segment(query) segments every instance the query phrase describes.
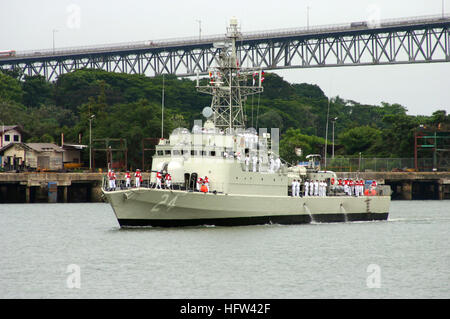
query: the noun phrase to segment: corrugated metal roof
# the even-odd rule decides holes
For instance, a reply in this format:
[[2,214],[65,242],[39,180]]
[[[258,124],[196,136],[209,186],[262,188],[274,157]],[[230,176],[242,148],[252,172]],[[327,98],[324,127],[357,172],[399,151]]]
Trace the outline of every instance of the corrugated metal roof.
[[64,150],[59,146],[55,144],[51,143],[26,143],[27,146],[36,151],[41,152],[46,151],[50,151],[63,152]]
[[88,147],[88,145],[76,144],[74,144],[64,143],[62,147],[63,148],[65,149],[68,148],[81,150]]

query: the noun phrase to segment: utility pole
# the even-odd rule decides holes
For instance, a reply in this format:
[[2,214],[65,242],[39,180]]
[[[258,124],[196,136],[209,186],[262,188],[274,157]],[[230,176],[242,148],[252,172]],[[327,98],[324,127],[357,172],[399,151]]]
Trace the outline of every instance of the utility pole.
[[326,127],[325,144],[324,156],[325,158],[325,171],[327,168],[327,146],[328,132],[329,114],[330,104],[330,100],[328,97],[328,107],[327,114]]
[[333,123],[332,130],[332,159],[334,159],[334,148],[335,144],[334,140],[335,132],[335,123],[338,118],[339,117],[336,117],[332,119],[332,125]]
[[165,80],[164,75],[163,73],[163,78],[162,95],[162,110],[161,127],[161,138],[164,138],[164,99],[165,91],[164,93],[165,85]]
[[92,128],[92,121],[95,117],[95,115],[91,115],[89,118],[89,169],[91,172],[92,168],[92,136],[91,132]]
[[[2,121],[1,120],[2,124],[2,130],[1,139],[1,143],[0,147],[3,147],[4,134],[5,134],[4,122]],[[0,166],[3,166],[3,163],[0,163],[1,164]]]
[[361,170],[361,158],[362,154],[363,153],[359,152],[359,163],[358,168],[359,166],[358,171],[359,173]]

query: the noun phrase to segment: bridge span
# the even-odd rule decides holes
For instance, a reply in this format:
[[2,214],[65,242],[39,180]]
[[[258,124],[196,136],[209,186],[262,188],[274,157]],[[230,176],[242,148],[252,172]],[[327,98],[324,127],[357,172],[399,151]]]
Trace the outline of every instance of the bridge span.
[[[237,47],[241,68],[271,70],[276,69],[330,67],[368,65],[381,65],[444,62],[450,62],[450,14],[435,16],[426,16],[398,19],[382,20],[378,22],[358,22],[310,27],[250,32],[243,32]],[[23,51],[17,51],[13,55],[0,57],[0,69],[18,69],[25,75],[42,75],[52,81],[59,75],[83,68],[91,68],[133,74],[144,74],[150,76],[165,74],[174,74],[181,77],[207,73],[221,50],[213,44],[227,40],[225,34],[211,36],[145,41],[94,46]]]

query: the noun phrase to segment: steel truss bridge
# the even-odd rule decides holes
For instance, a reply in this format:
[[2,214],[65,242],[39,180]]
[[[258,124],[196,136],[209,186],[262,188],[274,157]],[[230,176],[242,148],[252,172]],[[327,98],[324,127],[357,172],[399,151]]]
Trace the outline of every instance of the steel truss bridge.
[[[440,15],[391,20],[382,20],[377,23],[363,22],[255,32],[243,32],[242,37],[236,45],[241,68],[270,70],[277,69],[400,64],[443,62],[450,62],[450,15]],[[214,43],[225,41],[227,36],[222,35],[150,41],[70,48],[23,51],[17,51],[14,56],[0,57],[0,69],[18,69],[25,75],[43,75],[49,80],[55,80],[59,75],[83,68],[92,68],[115,72],[153,76],[163,74],[174,74],[181,77],[208,73],[208,69],[214,64],[220,50]]]

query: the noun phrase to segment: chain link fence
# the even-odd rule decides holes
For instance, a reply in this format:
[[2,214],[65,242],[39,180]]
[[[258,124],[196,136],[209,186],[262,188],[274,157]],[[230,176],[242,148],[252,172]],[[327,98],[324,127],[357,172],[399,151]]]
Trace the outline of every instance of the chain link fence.
[[[364,172],[372,172],[411,171],[415,171],[415,163],[414,158],[347,158],[335,157],[334,159],[330,158],[327,159],[327,169],[338,172],[353,172],[357,171]],[[418,171],[433,171],[434,166],[433,163],[433,158],[418,158]],[[439,171],[450,169],[450,159],[439,160],[436,166]],[[325,167],[323,160],[320,166]]]

